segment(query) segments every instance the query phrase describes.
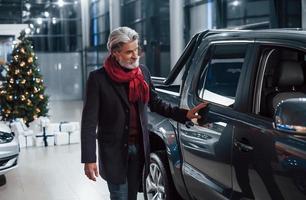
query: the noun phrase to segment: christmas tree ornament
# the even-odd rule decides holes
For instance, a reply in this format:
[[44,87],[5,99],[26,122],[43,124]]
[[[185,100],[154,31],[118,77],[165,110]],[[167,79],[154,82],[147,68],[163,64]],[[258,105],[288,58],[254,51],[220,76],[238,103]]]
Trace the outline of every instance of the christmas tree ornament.
[[25,96],[23,95],[22,94],[20,98],[23,102],[25,100]]
[[21,84],[25,84],[26,82],[26,80],[24,78],[21,82]]
[[36,83],[40,83],[41,80],[38,78],[36,78]]
[[40,99],[44,99],[44,97],[41,93],[39,96]]
[[18,69],[15,70],[15,75],[18,75],[20,72],[20,70]]
[[12,77],[9,82],[13,84],[14,83],[14,79]]
[[23,47],[22,49],[21,47],[20,52],[24,54],[25,53],[25,49]]
[[25,65],[25,62],[21,62],[20,65],[22,67],[26,66]]

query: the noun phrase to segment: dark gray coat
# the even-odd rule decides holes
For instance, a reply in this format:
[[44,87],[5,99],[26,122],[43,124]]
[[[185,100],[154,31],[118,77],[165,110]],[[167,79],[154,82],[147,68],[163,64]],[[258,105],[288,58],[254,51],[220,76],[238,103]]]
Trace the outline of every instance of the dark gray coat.
[[[81,129],[81,159],[82,163],[91,163],[96,162],[96,139],[98,140],[99,152],[99,169],[100,173],[105,180],[115,184],[122,184],[125,180],[127,169],[127,165],[129,122],[129,103],[125,84],[116,83],[109,78],[103,67],[90,73],[87,83],[87,89],[82,116]],[[149,162],[150,146],[147,125],[148,116],[147,111],[148,105],[152,111],[156,112],[164,116],[169,117],[181,122],[186,122],[186,118],[187,110],[180,109],[177,107],[172,107],[161,100],[157,95],[153,87],[148,69],[144,66],[141,67],[144,77],[150,88],[150,99],[148,104],[139,102],[138,106],[140,121],[142,132],[142,137],[143,150],[146,166]]]

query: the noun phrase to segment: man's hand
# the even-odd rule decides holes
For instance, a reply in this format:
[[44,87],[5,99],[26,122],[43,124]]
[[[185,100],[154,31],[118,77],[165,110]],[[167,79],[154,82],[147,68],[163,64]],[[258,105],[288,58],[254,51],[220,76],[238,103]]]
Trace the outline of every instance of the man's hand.
[[97,165],[96,163],[85,163],[84,166],[84,170],[85,174],[90,180],[95,181],[96,181],[96,177],[100,176],[99,175]]
[[208,102],[205,101],[205,102],[199,104],[193,108],[191,109],[187,112],[187,116],[186,116],[189,120],[196,119],[201,119],[201,117],[202,116],[198,115],[198,111],[204,108],[208,105]]

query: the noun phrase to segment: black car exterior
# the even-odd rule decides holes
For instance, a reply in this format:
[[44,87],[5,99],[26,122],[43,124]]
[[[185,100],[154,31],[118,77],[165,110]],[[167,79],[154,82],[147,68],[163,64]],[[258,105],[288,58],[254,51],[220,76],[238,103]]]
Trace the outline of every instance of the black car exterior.
[[[163,82],[156,82],[155,86],[161,97],[171,104],[189,109],[204,101],[210,102],[208,108],[200,112],[202,119],[183,124],[174,121],[163,117],[155,113],[150,113],[149,122],[151,145],[151,159],[149,176],[143,178],[143,183],[145,199],[176,199],[180,197],[191,200],[244,199],[280,200],[285,199],[306,200],[306,120],[305,115],[293,111],[290,106],[286,107],[286,115],[278,116],[282,107],[282,102],[292,98],[296,99],[292,107],[298,110],[306,109],[306,85],[305,81],[306,73],[306,31],[290,30],[233,31],[223,30],[219,31],[206,31],[196,34],[189,43],[167,79]],[[293,119],[293,123],[298,122],[299,126],[283,124],[281,117]],[[301,131],[291,127],[301,127]]]

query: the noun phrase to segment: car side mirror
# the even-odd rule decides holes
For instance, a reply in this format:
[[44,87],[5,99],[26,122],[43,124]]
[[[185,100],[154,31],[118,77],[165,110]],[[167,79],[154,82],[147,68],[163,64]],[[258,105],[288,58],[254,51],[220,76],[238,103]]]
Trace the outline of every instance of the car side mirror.
[[306,98],[293,98],[291,99],[285,100],[283,101],[277,106],[274,117],[274,127],[278,130],[285,132],[291,133],[295,135],[299,135],[306,136]]

